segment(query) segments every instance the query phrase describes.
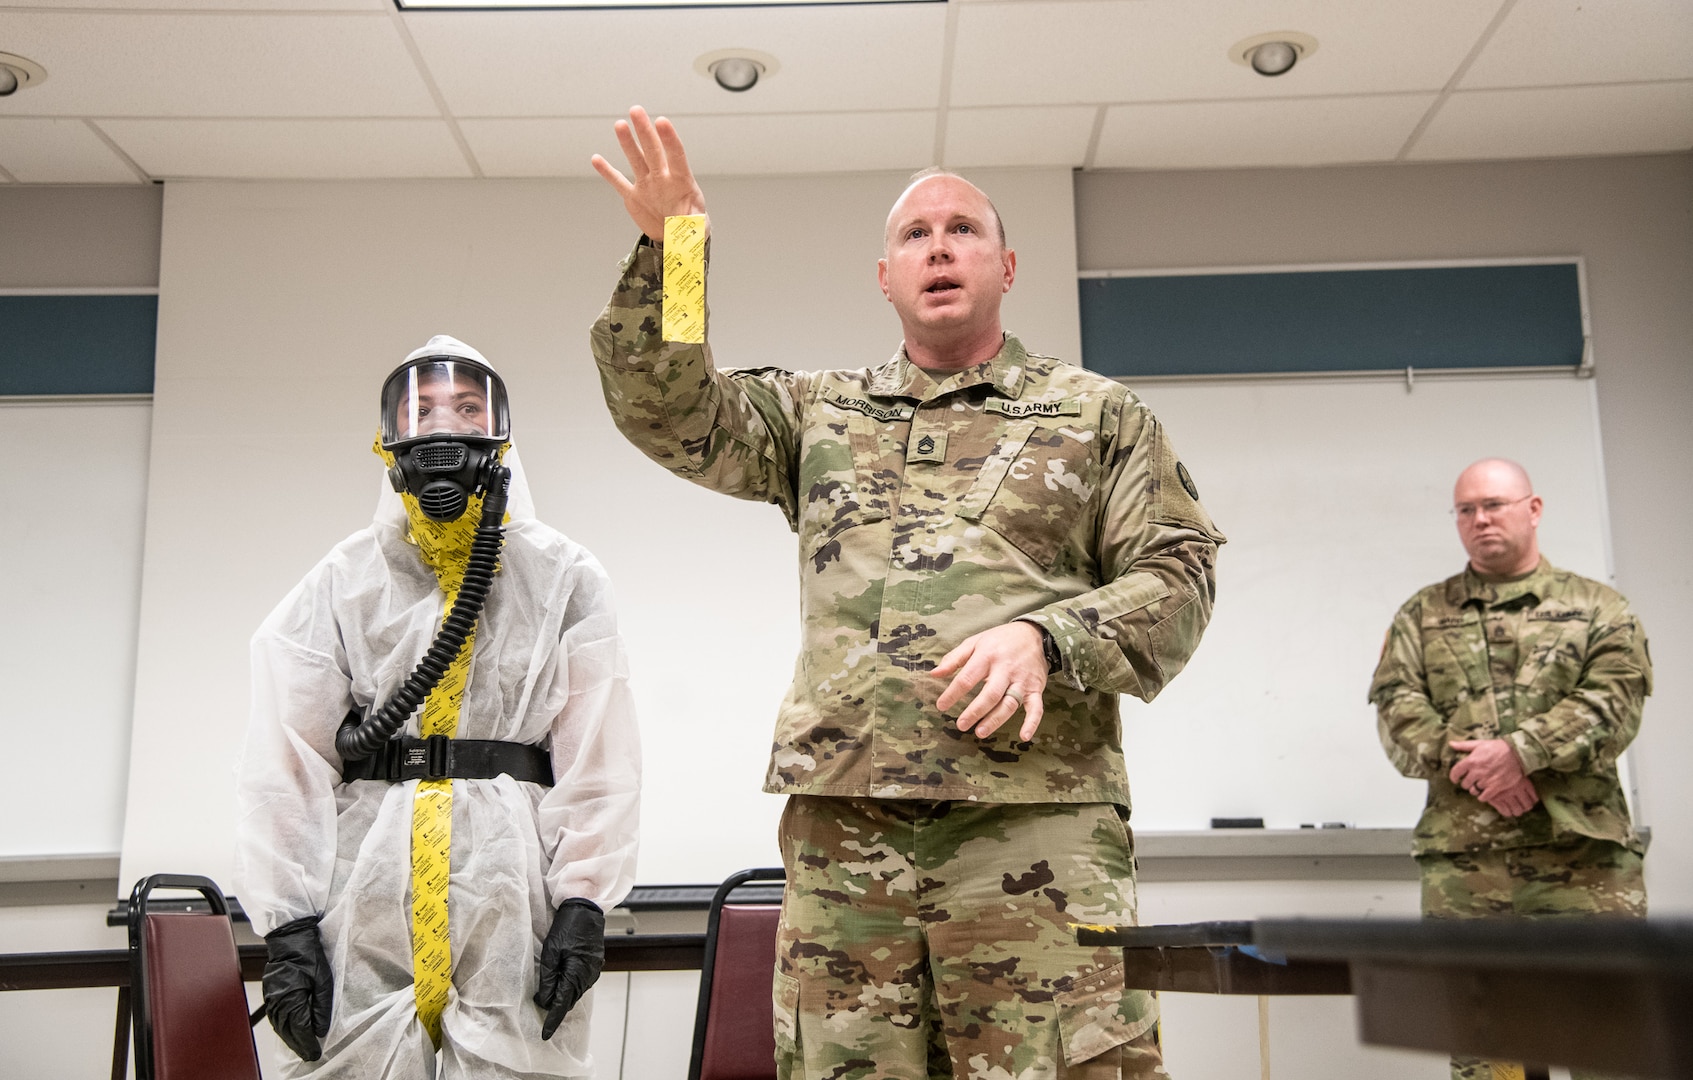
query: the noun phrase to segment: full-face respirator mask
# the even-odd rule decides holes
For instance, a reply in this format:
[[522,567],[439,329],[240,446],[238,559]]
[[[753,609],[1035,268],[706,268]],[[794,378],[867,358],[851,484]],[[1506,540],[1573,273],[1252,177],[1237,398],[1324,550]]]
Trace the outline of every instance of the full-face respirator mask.
[[[427,346],[388,377],[382,391],[381,443],[396,458],[388,476],[395,491],[413,494],[422,512],[435,521],[449,522],[463,515],[472,496],[485,489],[509,434],[509,413],[504,383],[490,367],[473,356],[429,351]],[[429,345],[457,346],[467,353],[471,350],[450,339],[433,339]]]
[[436,522],[454,522],[464,515],[473,496],[485,496],[457,594],[432,644],[405,681],[381,707],[367,714],[356,705],[338,728],[335,745],[344,762],[356,762],[397,747],[392,738],[438,683],[472,633],[497,570],[512,474],[499,460],[509,437],[509,414],[504,383],[475,350],[450,337],[437,336],[411,355],[385,382],[382,393],[380,446],[395,458],[388,476],[396,492],[413,494],[422,513]]

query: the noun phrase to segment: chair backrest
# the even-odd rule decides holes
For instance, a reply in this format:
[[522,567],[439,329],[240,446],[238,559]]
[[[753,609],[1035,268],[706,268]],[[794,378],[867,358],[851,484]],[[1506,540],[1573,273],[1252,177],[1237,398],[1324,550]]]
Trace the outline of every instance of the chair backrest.
[[751,881],[781,881],[785,875],[779,867],[741,871],[727,879],[719,889],[708,913],[706,944],[688,1080],[776,1080],[772,1008],[772,984],[780,906],[776,904],[730,903],[730,893]]
[[[138,882],[130,898],[129,923],[136,1080],[259,1080],[260,1074],[237,951],[225,900],[215,883],[201,876],[155,875]],[[206,912],[148,912],[148,894],[155,888],[193,889],[205,896],[211,909]]]

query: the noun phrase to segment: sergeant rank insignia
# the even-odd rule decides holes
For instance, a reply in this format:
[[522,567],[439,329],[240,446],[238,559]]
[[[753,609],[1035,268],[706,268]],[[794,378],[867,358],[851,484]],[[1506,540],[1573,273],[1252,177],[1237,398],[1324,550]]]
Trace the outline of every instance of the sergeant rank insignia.
[[946,433],[932,434],[925,433],[913,441],[908,451],[907,462],[930,462],[934,463],[945,462]]

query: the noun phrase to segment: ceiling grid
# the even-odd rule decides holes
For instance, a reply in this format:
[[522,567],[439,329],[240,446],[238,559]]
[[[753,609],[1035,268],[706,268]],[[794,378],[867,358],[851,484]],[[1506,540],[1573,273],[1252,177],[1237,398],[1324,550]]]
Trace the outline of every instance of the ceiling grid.
[[97,121],[91,118],[85,118],[83,122],[87,129],[121,161],[132,172],[140,183],[151,183],[153,178],[143,169],[102,129]]
[[[7,183],[143,183],[155,178],[273,178],[590,177],[589,155],[614,148],[610,124],[632,103],[675,119],[701,172],[715,176],[916,169],[939,162],[958,168],[1207,169],[1675,152],[1693,149],[1693,5],[1684,0],[1037,0],[950,0],[944,3],[596,10],[402,11],[390,0],[0,0],[0,49],[45,67],[48,77],[0,99],[0,181]],[[1262,34],[1291,31],[1315,39],[1319,47],[1282,76],[1262,77],[1229,57],[1231,46]],[[735,48],[768,55],[780,65],[745,93],[726,92],[696,67],[701,56]]]
[[958,15],[958,5],[948,3],[948,7],[943,40],[939,92],[932,159],[937,164],[947,166],[947,119],[950,102],[950,89],[955,56]]
[[398,8],[390,9],[390,18],[441,116],[474,177],[484,178],[485,174],[458,122],[448,106],[445,98],[430,71]]
[[1439,95],[1410,134],[1394,159],[1401,162],[1406,159],[1421,136],[1425,132],[1448,99],[1461,82],[1515,5],[1518,0],[1504,0],[1499,9],[1468,54],[1443,87]]

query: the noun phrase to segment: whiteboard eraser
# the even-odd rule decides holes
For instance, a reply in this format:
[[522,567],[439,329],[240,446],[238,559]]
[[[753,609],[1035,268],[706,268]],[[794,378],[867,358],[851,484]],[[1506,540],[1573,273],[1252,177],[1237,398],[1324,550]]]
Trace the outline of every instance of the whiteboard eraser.
[[1264,827],[1264,820],[1260,817],[1212,817],[1210,823],[1212,829],[1232,829],[1255,828],[1260,829]]

